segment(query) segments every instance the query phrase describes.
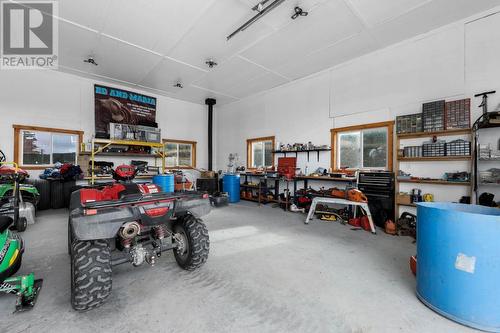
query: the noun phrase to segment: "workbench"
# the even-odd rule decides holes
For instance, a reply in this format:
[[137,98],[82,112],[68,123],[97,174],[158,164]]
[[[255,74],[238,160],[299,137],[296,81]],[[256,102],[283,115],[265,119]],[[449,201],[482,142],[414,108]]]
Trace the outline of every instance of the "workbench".
[[[371,230],[372,234],[376,234],[376,230],[374,224],[369,207],[368,208],[368,203],[359,202],[351,201],[344,199],[339,198],[323,197],[317,197],[313,198],[309,212],[304,223],[307,225],[314,214],[318,203],[332,204],[343,205],[354,206],[358,206],[362,208],[366,213],[369,220]],[[357,209],[354,209],[354,218],[356,215]]]
[[343,182],[348,184],[345,184],[349,187],[355,187],[356,179],[356,177],[339,177],[319,176],[296,176],[293,180],[294,198],[295,202],[297,198],[297,184],[299,181],[303,181],[304,187],[307,191],[309,181],[313,181],[336,182]]

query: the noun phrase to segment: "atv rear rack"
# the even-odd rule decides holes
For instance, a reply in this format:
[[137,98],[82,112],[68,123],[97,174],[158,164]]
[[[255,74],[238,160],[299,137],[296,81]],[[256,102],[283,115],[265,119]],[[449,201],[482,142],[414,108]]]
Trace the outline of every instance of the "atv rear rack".
[[160,201],[167,201],[181,200],[185,198],[194,199],[205,199],[206,194],[197,192],[191,192],[188,194],[178,194],[156,193],[144,195],[145,194],[131,194],[125,196],[119,200],[99,201],[94,201],[83,203],[82,206],[85,209],[97,209],[104,208],[119,207],[125,205],[141,204],[149,202]]

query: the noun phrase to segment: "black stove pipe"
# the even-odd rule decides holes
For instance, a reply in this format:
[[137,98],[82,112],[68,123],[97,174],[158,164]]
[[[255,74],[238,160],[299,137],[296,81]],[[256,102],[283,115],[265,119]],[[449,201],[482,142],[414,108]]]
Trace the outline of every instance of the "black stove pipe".
[[213,165],[213,107],[216,103],[216,100],[211,98],[206,98],[205,103],[208,107],[208,170],[212,171]]

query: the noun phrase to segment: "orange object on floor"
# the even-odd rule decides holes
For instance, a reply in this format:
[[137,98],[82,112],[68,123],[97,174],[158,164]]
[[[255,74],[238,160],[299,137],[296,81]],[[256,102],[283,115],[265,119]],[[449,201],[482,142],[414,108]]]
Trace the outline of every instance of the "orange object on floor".
[[416,276],[417,268],[417,256],[415,255],[416,256],[411,256],[409,262],[410,269],[415,276]]
[[385,222],[385,232],[388,234],[392,235],[396,235],[397,233],[397,229],[396,224],[390,219]]

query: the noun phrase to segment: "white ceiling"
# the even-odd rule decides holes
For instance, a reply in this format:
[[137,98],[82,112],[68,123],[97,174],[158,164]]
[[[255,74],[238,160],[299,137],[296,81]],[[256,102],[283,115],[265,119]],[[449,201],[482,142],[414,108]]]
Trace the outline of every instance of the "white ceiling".
[[[256,13],[251,9],[259,0],[59,0],[59,58],[60,70],[83,76],[144,89],[158,94],[202,104],[207,97],[216,98],[219,105],[231,102],[328,68],[354,58],[499,5],[499,0],[288,0],[252,26],[227,42],[226,37]],[[300,5],[310,15],[290,20],[295,5]],[[208,68],[204,62],[211,57],[219,64],[214,69]],[[82,61],[92,55],[100,66],[93,66]],[[183,89],[173,87],[178,80],[184,84]]]

